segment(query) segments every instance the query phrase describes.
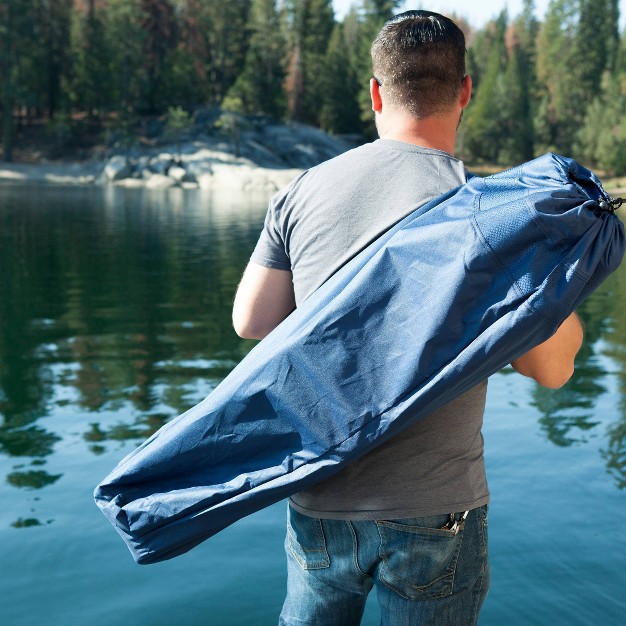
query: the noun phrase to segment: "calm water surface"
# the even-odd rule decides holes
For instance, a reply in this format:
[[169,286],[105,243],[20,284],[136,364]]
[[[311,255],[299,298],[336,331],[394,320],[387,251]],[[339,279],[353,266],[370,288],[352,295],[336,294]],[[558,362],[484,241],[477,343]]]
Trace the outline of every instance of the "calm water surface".
[[[275,624],[284,593],[284,502],[248,517],[181,557],[157,565],[135,566],[123,543],[92,502],[92,489],[124,455],[160,426],[206,396],[253,345],[235,336],[230,324],[230,309],[235,286],[261,227],[267,197],[217,198],[203,192],[7,186],[0,188],[0,625],[176,625],[261,626]],[[484,432],[492,501],[490,520],[492,587],[480,621],[484,625],[521,624],[624,625],[626,616],[626,264],[581,309],[587,336],[573,381],[559,391],[548,391],[506,369],[491,379]],[[364,625],[379,623],[374,601],[368,603]]]

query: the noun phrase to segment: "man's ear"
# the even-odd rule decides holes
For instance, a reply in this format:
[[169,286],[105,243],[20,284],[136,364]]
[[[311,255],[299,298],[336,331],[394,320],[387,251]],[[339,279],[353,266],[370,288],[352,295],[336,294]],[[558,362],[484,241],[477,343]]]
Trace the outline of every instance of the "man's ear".
[[459,100],[459,104],[462,109],[466,108],[471,98],[472,90],[472,80],[470,75],[466,75],[463,79],[462,87]]
[[370,92],[372,107],[372,111],[379,113],[382,111],[382,99],[380,95],[380,86],[374,78],[370,78]]

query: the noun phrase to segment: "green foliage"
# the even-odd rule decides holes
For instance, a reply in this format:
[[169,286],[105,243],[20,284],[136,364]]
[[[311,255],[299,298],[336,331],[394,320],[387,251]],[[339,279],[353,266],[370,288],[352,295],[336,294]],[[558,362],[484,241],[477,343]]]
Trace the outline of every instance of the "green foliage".
[[138,141],[135,129],[139,117],[131,109],[121,111],[105,123],[105,131],[106,143],[112,147],[121,148],[128,152]]
[[165,119],[165,123],[163,137],[164,141],[170,141],[175,144],[177,152],[177,161],[180,162],[181,158],[181,147],[185,132],[193,126],[193,121],[191,115],[180,106],[174,107],[169,106]]
[[322,71],[326,53],[334,26],[334,18],[331,0],[292,0],[287,3],[285,24],[287,28],[286,38],[290,46],[290,60],[287,76],[287,83],[290,87],[289,110],[290,116],[296,120],[316,125],[320,125],[320,114],[323,98],[322,87],[324,79]]
[[361,126],[357,99],[358,85],[354,69],[350,61],[350,54],[343,26],[338,24],[334,28],[324,60],[320,74],[322,79],[320,89],[323,99],[320,116],[321,127],[332,133],[359,133]]
[[[360,133],[370,139],[376,136],[369,93],[371,73],[370,46],[378,31],[400,4],[397,0],[357,0],[340,24],[334,18],[331,0],[107,0],[4,0],[0,5],[0,89],[4,159],[11,159],[15,118],[44,117],[58,151],[73,140],[71,119],[89,117],[91,128],[104,121],[112,144],[131,146],[138,114],[165,114],[174,125],[198,105],[221,105],[224,112],[217,125],[237,146],[245,114],[264,114],[307,122],[334,133]],[[542,24],[535,18],[535,0],[524,0],[521,14],[510,21],[506,12],[476,31],[455,18],[466,34],[469,47],[467,65],[474,82],[474,94],[460,129],[460,155],[465,158],[513,164],[550,149],[617,173],[625,171],[626,40],[619,30],[618,0],[551,0]]]
[[582,94],[586,96],[585,100],[589,99],[598,92],[603,73],[607,66],[608,58],[607,42],[612,39],[613,29],[606,32],[605,30],[608,5],[613,4],[612,0],[580,0],[580,5],[578,22],[573,53],[576,71]]
[[503,92],[502,109],[500,113],[502,133],[498,158],[502,162],[512,165],[519,164],[533,157],[533,133],[527,77],[523,71],[522,52],[518,44],[512,47],[508,60],[503,82]]
[[35,8],[34,13],[37,25],[39,44],[33,53],[46,69],[45,74],[45,105],[49,116],[53,117],[59,108],[67,112],[69,105],[67,94],[67,79],[71,72],[70,48],[67,44],[70,39],[72,0],[50,0],[45,3],[39,3],[41,8]]
[[468,52],[467,65],[468,73],[472,76],[475,90],[478,90],[484,79],[494,55],[498,56],[499,62],[503,62],[504,46],[504,39],[508,21],[508,15],[506,11],[500,13],[497,19],[489,21],[484,29],[475,34],[472,44]]
[[537,69],[538,89],[540,104],[536,121],[536,137],[539,151],[552,150],[571,153],[575,134],[582,121],[586,100],[576,63],[578,55],[577,48],[581,41],[577,35],[579,23],[578,0],[552,0],[545,19],[538,36]]
[[490,52],[487,58],[487,64],[483,72],[483,77],[476,91],[473,105],[468,111],[462,134],[462,143],[464,154],[472,160],[481,159],[496,162],[499,156],[501,140],[504,134],[503,123],[503,104],[509,97],[505,90],[504,77],[503,71],[506,65],[506,52],[504,44],[504,35],[507,23],[507,15],[504,11],[496,21],[490,24],[491,34],[489,48]]
[[192,119],[189,113],[179,106],[175,107],[168,107],[165,123],[165,133],[171,135],[176,135],[188,129],[192,124]]
[[120,117],[125,118],[139,107],[142,95],[142,89],[145,79],[144,69],[142,64],[143,48],[145,33],[141,26],[142,12],[137,0],[108,0],[103,18],[105,29],[105,35],[106,47],[110,54],[111,100]]
[[251,114],[263,113],[273,116],[279,117],[285,112],[285,96],[282,85],[285,73],[284,64],[284,51],[285,45],[279,29],[279,21],[274,0],[253,0],[248,25],[250,36],[243,69],[230,89],[227,93],[227,97],[240,99],[245,112]]
[[237,0],[229,2],[193,0],[197,3],[202,5],[206,20],[202,28],[205,39],[206,55],[194,58],[204,59],[204,82],[208,90],[208,101],[214,103],[220,102],[243,69],[247,50],[248,40],[245,36],[250,10],[251,0]]
[[142,57],[145,80],[143,87],[143,97],[142,106],[148,114],[157,112],[166,104],[162,101],[163,93],[164,74],[168,71],[170,59],[177,41],[177,23],[174,17],[174,8],[168,0],[140,0],[141,11],[140,24],[144,33],[143,42]]
[[59,113],[47,123],[47,133],[54,146],[55,155],[62,155],[63,149],[71,144],[75,136],[75,131],[72,125],[72,121],[69,115],[64,113]]
[[585,162],[591,163],[601,168],[610,174],[626,173],[626,85],[616,80],[610,80],[607,75],[602,93],[594,99],[588,109],[585,122],[577,135],[576,151]]
[[358,100],[361,111],[361,119],[365,136],[371,139],[377,135],[371,105],[369,83],[372,73],[370,50],[372,42],[384,24],[393,15],[395,8],[401,3],[396,0],[361,0],[359,15],[358,29],[356,35],[356,47],[355,70],[359,86]]
[[242,101],[236,96],[227,96],[224,100],[222,106],[223,109],[215,125],[218,130],[229,138],[233,151],[238,158],[240,155],[240,144],[241,132],[249,126],[243,114],[244,108]]
[[89,116],[95,116],[99,110],[113,106],[113,102],[107,100],[107,94],[111,93],[111,77],[109,72],[110,54],[103,21],[102,11],[97,9],[92,0],[89,7],[89,12],[85,15],[75,12],[72,17],[71,34],[71,47],[74,64],[69,88],[73,106],[80,110],[85,110]]

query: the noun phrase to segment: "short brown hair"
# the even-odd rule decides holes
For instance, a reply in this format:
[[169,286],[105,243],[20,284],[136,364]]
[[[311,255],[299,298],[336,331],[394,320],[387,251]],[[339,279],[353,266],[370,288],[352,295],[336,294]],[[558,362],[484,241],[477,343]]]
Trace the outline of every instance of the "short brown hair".
[[437,13],[421,10],[414,10],[399,14],[387,21],[373,42],[371,49],[373,72],[379,84],[384,85],[386,100],[392,106],[406,109],[417,120],[449,111],[458,99],[465,74],[465,38],[463,33],[452,20]]

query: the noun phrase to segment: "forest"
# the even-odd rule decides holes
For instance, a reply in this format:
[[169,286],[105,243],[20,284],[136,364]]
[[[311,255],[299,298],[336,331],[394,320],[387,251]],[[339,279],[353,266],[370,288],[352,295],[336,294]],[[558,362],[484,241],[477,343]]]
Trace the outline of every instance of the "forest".
[[[311,124],[333,134],[372,139],[375,135],[368,93],[371,40],[400,3],[393,0],[357,0],[342,21],[336,21],[330,0],[21,0],[0,1],[1,135],[4,161],[10,161],[29,129],[38,128],[62,157],[65,149],[117,137],[135,138],[155,119],[181,129],[208,108],[231,113],[231,124],[252,115]],[[587,165],[615,175],[626,170],[626,35],[620,31],[618,0],[552,0],[542,21],[536,18],[534,0],[524,0],[522,13],[513,17],[505,11],[477,30],[460,17],[453,16],[467,35],[468,69],[474,80],[475,92],[460,129],[458,155],[472,163],[513,165],[550,150],[576,158]],[[224,115],[208,117],[217,128],[224,123]]]

